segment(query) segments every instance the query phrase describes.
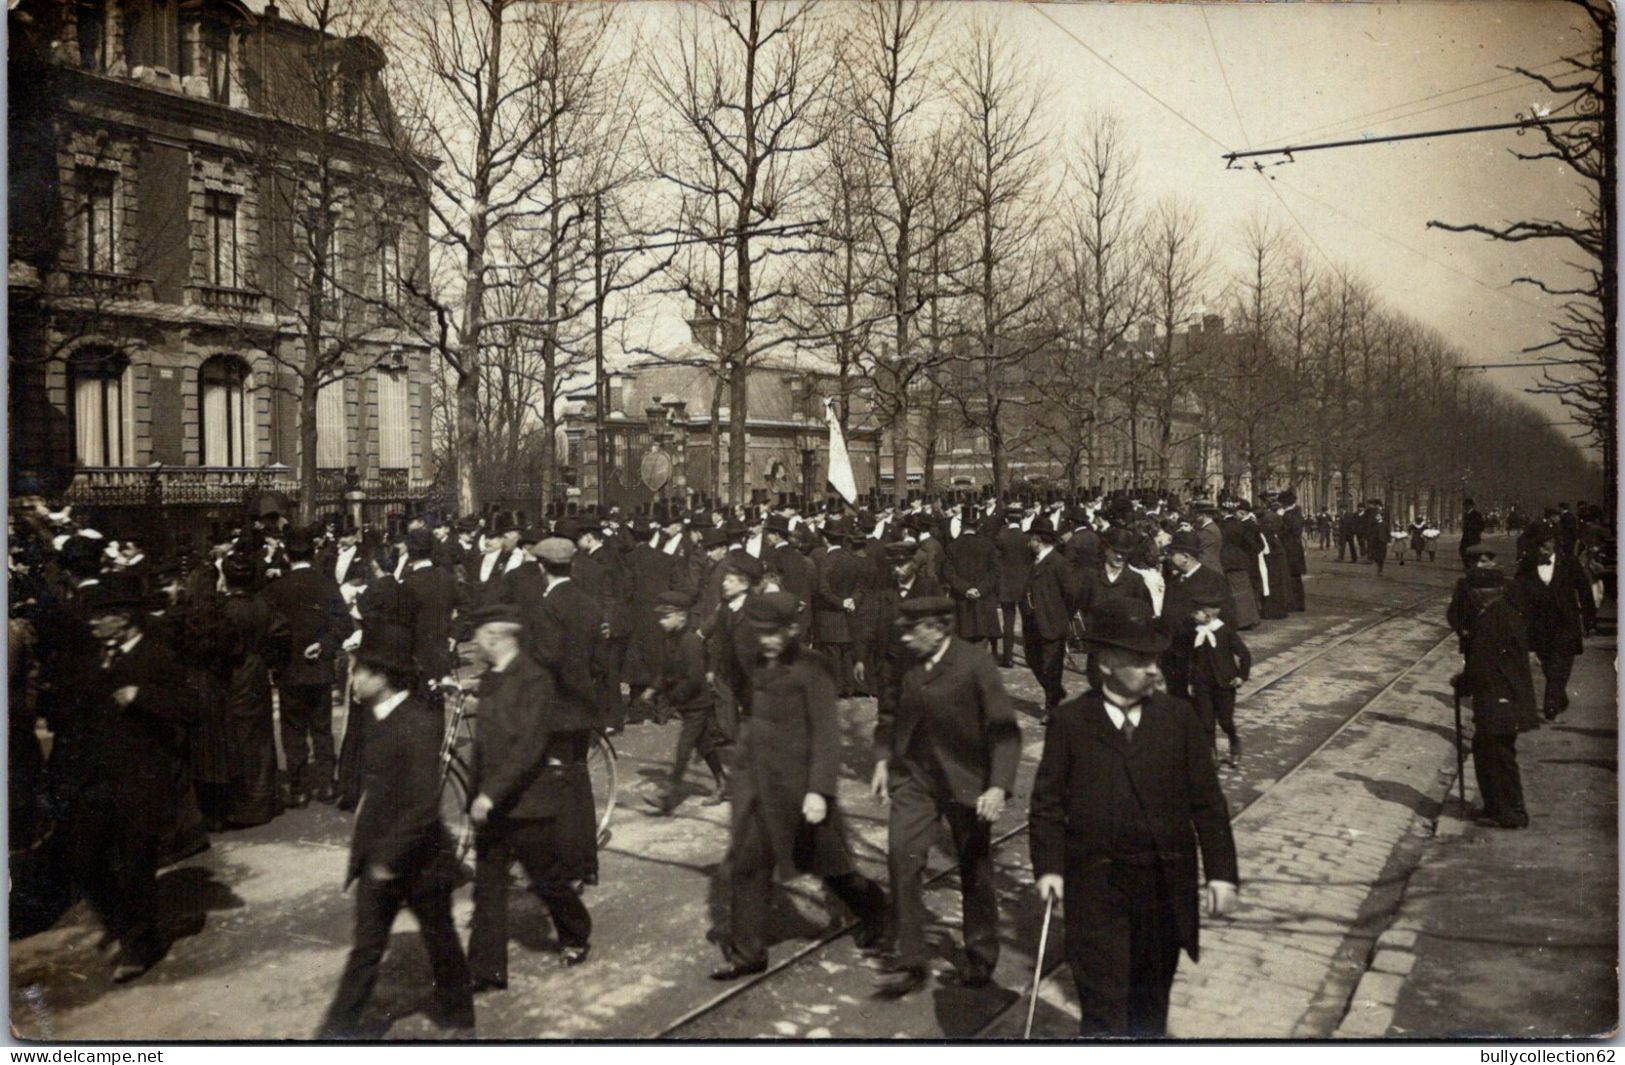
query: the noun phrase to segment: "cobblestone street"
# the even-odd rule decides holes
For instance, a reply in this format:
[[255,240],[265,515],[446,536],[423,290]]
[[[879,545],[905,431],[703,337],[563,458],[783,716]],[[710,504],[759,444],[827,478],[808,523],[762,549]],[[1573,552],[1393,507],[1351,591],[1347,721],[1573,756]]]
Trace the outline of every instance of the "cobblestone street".
[[[1460,662],[1441,616],[1454,568],[1441,564],[1390,568],[1385,576],[1312,553],[1308,612],[1248,633],[1257,664],[1237,710],[1246,750],[1239,770],[1223,770],[1241,862],[1242,906],[1227,920],[1205,922],[1200,965],[1184,962],[1175,990],[1170,1034],[1190,1039],[1406,1035],[1445,1004],[1474,997],[1461,971],[1494,964],[1463,947],[1430,946],[1428,928],[1477,919],[1445,905],[1453,878],[1483,877],[1482,863],[1519,862],[1536,881],[1548,818],[1559,818],[1573,854],[1569,869],[1613,870],[1612,773],[1608,687],[1612,642],[1588,651],[1576,676],[1576,707],[1556,729],[1533,736],[1526,757],[1536,829],[1485,841],[1430,842],[1459,818],[1444,802],[1455,772],[1448,679]],[[719,957],[707,934],[726,905],[712,879],[727,843],[726,808],[687,803],[670,820],[645,816],[641,800],[663,776],[676,726],[633,725],[621,742],[621,799],[598,885],[586,894],[596,925],[591,962],[571,971],[558,969],[550,927],[531,897],[515,889],[510,987],[478,999],[481,1038],[1019,1037],[1041,912],[1032,890],[1024,823],[1032,773],[1042,746],[1037,685],[1020,664],[1004,676],[1023,715],[1024,752],[1015,795],[996,831],[1003,948],[993,987],[973,991],[943,983],[895,1003],[872,998],[873,976],[811,881],[791,881],[775,920],[774,968],[764,980],[726,987],[705,979]],[[349,818],[318,805],[253,830],[218,836],[211,850],[161,875],[164,904],[180,935],[167,959],[142,980],[122,988],[108,983],[93,921],[81,905],[53,929],[12,945],[12,1019],[22,1036],[58,1039],[273,1039],[311,1035],[331,994],[348,945],[352,900],[340,892]],[[885,810],[866,796],[873,700],[847,704],[842,793],[862,867],[885,876]],[[423,955],[409,917],[398,920],[373,1007],[395,1038],[433,1038],[435,1031],[418,1012]],[[1613,882],[1595,878],[1569,896],[1568,938],[1612,942]],[[1035,1035],[1065,1039],[1077,1030],[1070,978],[1062,966],[1045,979]],[[930,884],[938,969],[947,970],[957,953],[958,890],[947,873]],[[1579,810],[1541,781],[1560,770],[1588,781]],[[1598,748],[1560,756],[1585,763],[1544,767],[1549,744],[1584,742]],[[456,921],[465,929],[472,906],[466,887],[457,894]],[[1572,1023],[1595,1032],[1592,1014],[1578,1012]],[[1516,986],[1516,976],[1496,972],[1495,987]],[[1534,947],[1530,966],[1554,965]],[[1059,964],[1059,937],[1052,934],[1051,967]]]

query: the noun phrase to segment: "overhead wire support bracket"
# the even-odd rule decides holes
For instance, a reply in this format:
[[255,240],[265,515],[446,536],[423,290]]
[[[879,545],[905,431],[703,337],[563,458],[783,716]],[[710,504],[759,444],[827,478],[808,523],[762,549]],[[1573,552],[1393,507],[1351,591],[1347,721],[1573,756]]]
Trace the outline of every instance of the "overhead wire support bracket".
[[1286,156],[1283,162],[1294,162],[1294,154],[1311,151],[1505,130],[1516,130],[1575,123],[1600,121],[1597,115],[1550,117],[1522,119],[1516,121],[1379,136],[1371,136],[1327,142],[1223,153],[1220,157],[1227,161],[1227,169],[1244,169],[1235,165],[1239,159],[1278,155]]

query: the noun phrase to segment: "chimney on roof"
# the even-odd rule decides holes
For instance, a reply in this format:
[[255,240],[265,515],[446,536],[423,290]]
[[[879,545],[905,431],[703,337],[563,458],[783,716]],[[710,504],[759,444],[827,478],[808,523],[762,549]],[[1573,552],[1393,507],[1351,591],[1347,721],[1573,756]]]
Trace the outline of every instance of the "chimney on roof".
[[697,345],[712,351],[717,350],[720,324],[712,307],[697,297],[694,302],[694,313],[688,320],[692,341]]
[[1221,315],[1213,314],[1208,314],[1203,316],[1203,331],[1207,333],[1215,334],[1224,332],[1224,320]]

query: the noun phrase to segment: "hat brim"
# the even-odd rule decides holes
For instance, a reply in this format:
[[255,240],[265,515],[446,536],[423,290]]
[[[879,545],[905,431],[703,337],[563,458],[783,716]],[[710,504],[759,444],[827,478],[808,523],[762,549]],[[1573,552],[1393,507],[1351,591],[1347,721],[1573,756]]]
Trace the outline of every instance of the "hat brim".
[[364,649],[357,652],[355,658],[355,663],[360,666],[397,673],[413,673],[416,669],[415,663],[386,653],[367,653]]
[[1143,638],[1132,638],[1102,637],[1085,635],[1081,641],[1086,648],[1094,650],[1109,648],[1124,650],[1147,655],[1159,655],[1169,649],[1171,642],[1166,635],[1159,633],[1149,634]]

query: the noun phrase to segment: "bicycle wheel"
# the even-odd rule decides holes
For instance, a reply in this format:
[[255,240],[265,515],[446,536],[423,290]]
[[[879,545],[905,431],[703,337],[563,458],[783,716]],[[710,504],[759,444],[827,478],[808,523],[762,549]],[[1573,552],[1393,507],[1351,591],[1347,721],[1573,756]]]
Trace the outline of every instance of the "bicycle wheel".
[[455,752],[445,769],[440,794],[440,817],[453,839],[455,857],[466,873],[472,875],[474,860],[474,826],[467,810],[472,799],[468,791],[470,774],[467,766]]
[[617,798],[617,755],[611,742],[603,732],[594,731],[587,756],[587,765],[593,794],[594,808],[598,813],[597,828],[597,843],[601,848],[610,840],[610,825]]

